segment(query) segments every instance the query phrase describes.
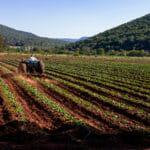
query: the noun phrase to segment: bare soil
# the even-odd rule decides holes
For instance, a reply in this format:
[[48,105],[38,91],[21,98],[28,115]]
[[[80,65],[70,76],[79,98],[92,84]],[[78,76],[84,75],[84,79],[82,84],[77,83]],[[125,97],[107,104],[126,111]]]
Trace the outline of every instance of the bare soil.
[[[44,76],[41,78],[46,81],[54,84],[66,90],[72,94],[92,103],[98,108],[102,109],[102,111],[112,111],[112,113],[119,116],[119,118],[129,120],[129,127],[124,128],[120,123],[120,119],[113,122],[108,119],[107,117],[95,112],[94,110],[90,109],[73,101],[68,97],[63,95],[51,88],[46,87],[37,80],[30,77],[27,77],[19,74],[9,67],[4,65],[8,69],[12,72],[10,73],[6,73],[0,70],[0,75],[9,86],[11,92],[16,95],[16,99],[22,107],[24,111],[25,117],[29,120],[26,122],[22,122],[9,108],[7,103],[7,99],[3,95],[0,88],[0,149],[3,150],[9,149],[16,150],[27,150],[33,149],[37,150],[60,149],[80,149],[99,150],[97,149],[106,150],[129,150],[133,149],[138,150],[148,150],[150,147],[150,135],[146,133],[150,126],[149,121],[141,116],[136,116],[126,110],[120,109],[113,105],[108,104],[107,102],[103,102],[95,98],[88,94],[70,87],[57,81],[51,79]],[[54,111],[47,105],[41,102],[36,100],[36,97],[29,93],[15,78],[15,76],[20,78],[37,88],[39,92],[43,93],[49,98],[58,104],[63,107],[71,114],[81,119],[92,128],[88,129],[81,125],[76,125],[68,122],[58,113]],[[97,61],[113,61],[108,59],[103,60],[102,58],[93,58],[75,58],[72,60]],[[144,131],[130,131],[136,125],[141,125]],[[149,112],[148,108],[139,105],[137,107]],[[20,56],[9,56],[6,58],[13,58],[20,59]],[[90,88],[85,85],[81,85],[94,92],[95,88]],[[66,58],[58,57],[59,58],[51,57],[47,59],[66,59]],[[116,97],[108,96],[111,98],[115,98],[116,101],[124,101]],[[149,64],[149,60],[145,61],[141,61],[144,63],[148,61]],[[68,57],[67,60],[73,59]],[[135,59],[133,62],[137,63]],[[127,60],[123,60],[124,63]],[[104,95],[106,94],[102,93]]]

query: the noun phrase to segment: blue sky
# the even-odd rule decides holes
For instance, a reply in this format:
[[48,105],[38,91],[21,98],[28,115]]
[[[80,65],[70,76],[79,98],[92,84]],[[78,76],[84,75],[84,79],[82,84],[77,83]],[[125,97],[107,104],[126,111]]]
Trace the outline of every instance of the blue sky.
[[20,30],[31,32],[37,35],[42,36],[54,38],[78,38],[84,36],[92,36],[101,32],[132,20],[150,13],[150,0],[0,0],[0,24],[1,24]]

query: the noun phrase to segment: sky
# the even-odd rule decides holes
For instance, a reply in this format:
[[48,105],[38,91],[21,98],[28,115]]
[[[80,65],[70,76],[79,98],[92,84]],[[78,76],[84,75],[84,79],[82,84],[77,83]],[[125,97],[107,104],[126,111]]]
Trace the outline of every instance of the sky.
[[33,33],[39,36],[54,38],[79,38],[85,36],[93,36],[99,33],[117,26],[132,20],[150,13],[150,0],[0,0],[0,24],[8,26],[16,29]]

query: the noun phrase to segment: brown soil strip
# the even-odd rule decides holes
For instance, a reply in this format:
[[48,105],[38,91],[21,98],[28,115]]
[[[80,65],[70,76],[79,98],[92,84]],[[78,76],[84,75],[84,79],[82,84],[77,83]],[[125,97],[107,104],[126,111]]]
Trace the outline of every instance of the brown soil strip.
[[[131,105],[135,107],[141,107],[139,108],[144,109],[148,112],[150,111],[148,110],[150,110],[148,106],[141,104],[135,103],[131,101],[128,101],[124,99],[121,99],[115,96],[109,95],[107,93],[103,93],[105,95],[106,96],[111,98],[115,98],[115,100],[118,100],[120,102],[125,102],[127,104]],[[141,100],[140,98],[144,99],[142,100],[148,102],[150,101],[145,99],[147,99],[147,98],[143,96],[136,95],[131,92],[125,92],[124,91],[117,88],[117,89],[113,87],[110,87],[106,85],[107,86],[100,85],[103,86],[105,88],[109,88],[110,90],[112,89],[116,91],[117,92],[119,91],[121,93],[126,94],[128,93],[129,95],[130,96],[137,99],[137,97],[140,101]],[[95,92],[95,91],[100,92],[102,91],[97,91],[97,89],[93,89],[92,87],[87,87],[89,86],[79,83],[77,83],[83,86],[87,86],[85,87],[87,88]],[[78,77],[75,77],[71,75],[64,73],[60,73],[62,74],[66,74],[64,75],[70,76],[76,79],[78,79]],[[56,76],[63,79],[70,81],[69,79],[56,75],[54,76]],[[12,70],[10,71],[14,71],[10,66],[9,68],[6,64],[5,66],[6,68]],[[10,63],[8,63],[11,65],[14,65]],[[70,82],[75,83],[77,82],[73,82],[72,81]],[[49,73],[47,72],[47,74],[51,74]],[[50,82],[52,81],[48,81],[46,82]],[[94,82],[94,84],[98,84],[96,83]],[[84,81],[85,79],[82,78]],[[137,91],[138,93],[138,90],[134,90]],[[144,92],[141,93],[145,94]],[[79,77],[80,78],[81,80],[81,77]],[[125,87],[127,86],[122,86]],[[133,88],[128,88],[131,89]],[[51,75],[53,75],[52,73]],[[117,86],[117,83],[116,84]]]
[[[9,69],[10,71],[15,72],[15,70],[12,67],[8,66],[9,65],[13,66],[12,64],[6,63],[6,64],[2,64],[0,63],[1,66],[5,67],[5,68]],[[7,65],[8,64],[8,65]]]
[[[85,107],[81,106],[77,106],[79,105],[75,103],[67,97],[64,97],[66,96],[60,94],[53,90],[54,89],[44,87],[45,93],[48,93],[49,95],[54,97],[55,94],[55,100],[56,98],[58,102],[60,98],[61,100],[65,99],[63,100],[65,101],[60,101],[61,105],[63,103],[67,103],[66,100],[68,101],[69,100],[70,105],[71,103],[72,108],[69,109],[73,109],[75,111],[77,109],[81,111],[87,115],[90,116],[91,116],[99,121],[104,123],[105,124],[110,125],[108,126],[115,129],[119,129],[121,132],[121,130],[125,130],[126,127],[121,125],[120,125],[119,121],[121,120],[118,119],[114,122],[113,122],[106,118],[108,117],[103,116],[103,114],[99,113],[95,113],[95,111],[90,110],[90,113],[89,110]],[[128,117],[128,121],[129,120],[131,121],[127,123],[131,124],[130,125],[130,127],[128,125],[128,130],[131,127],[131,131],[133,126],[134,129],[135,127],[135,125],[140,125],[144,127],[142,128],[147,128],[140,122],[138,122],[134,120],[129,119]],[[125,115],[119,114],[117,112],[118,118],[120,115],[120,119],[127,119]],[[105,110],[104,106],[97,105],[99,109],[100,107],[102,111],[104,109],[106,112],[108,109],[107,107]],[[68,108],[71,106],[65,106]],[[110,109],[109,107],[109,111],[113,111]],[[82,116],[80,113],[79,116]],[[67,90],[69,91],[69,87]],[[85,116],[83,116],[84,118],[85,118]],[[73,91],[72,94],[73,96]],[[57,99],[56,97],[57,94]],[[86,115],[86,119],[87,117]],[[115,113],[116,115],[116,112]]]
[[[134,79],[135,81],[135,79],[139,82],[140,80],[141,83],[146,82],[144,81],[150,78],[146,76],[146,79],[144,80],[140,78],[136,78],[136,75],[135,78],[133,73],[132,75],[132,79]],[[105,74],[110,76],[114,76],[114,77],[118,76],[118,74],[114,73],[104,72],[106,73],[100,72],[98,73]],[[92,75],[83,75],[79,73],[78,74],[78,75],[82,76],[91,77],[89,78],[93,78],[96,76]],[[82,66],[82,67],[78,65],[74,65],[74,67],[77,67],[83,69],[84,68],[89,70],[90,69],[84,66]],[[121,76],[120,74],[119,77],[126,78],[126,79],[131,78],[127,76],[123,76],[124,73],[123,72]],[[53,68],[49,68],[51,67],[47,68],[47,70],[53,70]],[[95,70],[95,68],[93,67],[91,68],[89,68]],[[55,69],[55,71],[59,71],[61,70]],[[68,67],[67,64],[66,67]],[[96,69],[97,71],[97,68]]]
[[[14,64],[13,62],[9,62],[8,61],[4,63],[14,66],[14,67],[17,67],[17,65]],[[112,80],[116,82],[114,83],[115,85],[119,85],[117,83],[125,83],[121,81],[118,81],[118,80]],[[124,87],[132,90],[133,89],[125,85],[122,85],[122,87]],[[145,92],[144,91],[141,91],[142,94],[148,94]],[[69,75],[69,74],[65,73],[65,75],[67,75],[73,77],[72,75]],[[150,88],[147,87],[144,87],[145,89],[150,89]],[[132,85],[135,86],[135,84],[130,83],[130,85]],[[134,89],[133,90],[135,90],[136,92],[138,92],[138,90]],[[137,85],[136,86],[141,87],[141,86]],[[12,69],[12,71],[14,70]],[[136,97],[137,98],[137,96]],[[10,68],[11,69],[11,68]],[[59,72],[58,72],[59,73]],[[63,73],[64,74],[64,73]],[[75,77],[74,77],[75,78]],[[105,80],[104,80],[105,81]]]
[[[121,120],[125,119],[130,120],[131,123],[132,121],[131,125],[131,127],[133,123],[135,127],[135,123],[137,126],[137,124],[143,126],[143,124],[139,118],[140,117],[140,118],[144,116],[142,116],[137,117],[134,119],[133,118],[134,115],[131,117],[130,118],[129,115],[126,115],[126,112],[123,111],[124,112],[120,113],[121,111],[120,109],[120,111],[118,110],[119,108],[116,108],[115,110],[111,108],[114,106],[109,107],[111,106],[107,107],[108,106],[100,102],[101,100],[98,99],[93,97],[90,95],[81,91],[71,87],[68,85],[59,84],[58,86],[62,88],[62,89],[66,89],[68,91],[73,95],[75,95],[82,98],[83,100],[87,100],[88,102],[92,103],[97,107],[104,111],[107,111],[112,112],[120,118],[121,118]],[[130,116],[133,114],[130,113]],[[118,118],[117,121],[119,121]],[[136,119],[137,118],[138,118],[138,120]],[[117,109],[117,112],[116,110]]]
[[[134,111],[136,110],[131,111],[125,110],[115,106],[116,105],[111,104],[107,102],[104,102],[99,99],[94,97],[91,95],[90,95],[87,93],[81,91],[68,85],[64,85],[60,84],[58,85],[63,88],[64,89],[65,89],[78,96],[92,103],[100,108],[103,108],[107,110],[112,111],[116,113],[122,114],[125,118],[125,116],[129,118],[127,119],[131,119],[140,122],[138,123],[142,123],[143,122],[144,124],[149,126],[150,122],[146,117],[147,116],[145,116],[138,114],[134,114]],[[106,94],[105,96],[107,96]],[[113,98],[114,100],[114,97]]]
[[[32,85],[37,86],[37,83],[34,83],[33,80],[32,80],[28,78],[26,79],[25,80],[31,84],[34,84]],[[49,82],[53,82],[51,81],[49,80]],[[48,80],[48,79],[47,78],[47,80]],[[79,90],[79,92],[80,92],[80,91]],[[81,93],[81,95],[82,95],[82,94]],[[83,93],[83,95],[84,95],[84,94]],[[107,109],[108,111],[108,108]],[[120,112],[120,111],[119,110],[119,112]],[[132,117],[132,119],[133,119],[133,118]],[[107,124],[108,124],[108,123],[107,122]],[[118,128],[118,127],[117,126],[117,128]]]
[[[37,87],[37,83],[36,83],[32,80],[31,79],[27,79],[26,81],[29,82],[30,84],[32,84]],[[63,98],[64,96],[61,95],[61,98]],[[105,122],[105,124],[108,124],[108,122]],[[59,94],[56,92],[55,95]],[[85,112],[86,114],[89,113],[89,112]],[[60,98],[57,98],[57,100],[60,99]],[[92,114],[93,117],[95,114],[94,115]],[[118,128],[118,127],[115,127],[115,128]],[[54,95],[54,94],[51,95],[53,97],[52,95]],[[53,91],[54,93],[55,91]],[[75,105],[74,103],[73,105]],[[114,127],[114,125],[112,125]],[[48,81],[51,82],[51,81]],[[47,92],[47,91],[44,91]],[[52,90],[52,89],[51,89]],[[68,106],[67,106],[68,107]],[[72,109],[72,108],[71,108]],[[83,108],[82,109],[83,109]],[[85,108],[84,108],[85,109]],[[84,110],[85,111],[85,110]],[[86,110],[87,111],[87,110]],[[90,112],[91,113],[91,112]],[[81,114],[80,114],[81,115]],[[101,120],[102,121],[102,120]],[[110,123],[109,123],[110,124]]]
[[[126,92],[120,89],[113,87],[112,87],[105,85],[105,86],[102,84],[92,81],[88,81],[89,82],[97,85],[101,87],[106,88],[110,90],[112,89],[116,91],[117,92],[124,94],[127,94],[135,98],[140,99],[141,99],[146,102],[150,102],[148,99],[147,101],[147,97],[143,96],[140,96],[128,91],[128,93],[126,90]],[[63,73],[59,71],[57,71],[51,70],[54,72],[65,75],[72,77],[78,80],[86,81],[87,82],[87,80],[81,77],[77,77],[72,75],[66,74],[68,73]],[[53,74],[48,73],[50,72],[45,72],[48,74],[53,75]]]
[[[80,82],[81,81],[76,82],[78,81],[73,81],[65,77],[63,77],[60,75],[54,75],[50,73],[46,73],[51,75],[52,75],[52,76],[60,78],[75,84],[82,86],[87,89],[93,92],[99,93],[105,96],[111,98],[116,100],[114,101],[122,102],[130,106],[133,105],[131,106],[137,107],[138,110],[139,108],[144,110],[148,112],[150,112],[150,107],[149,107],[145,105],[133,102],[129,100],[129,101],[125,99],[118,97],[114,95],[109,94],[105,92],[99,90],[93,87],[92,87]],[[80,92],[81,91],[77,92],[78,91],[76,88],[75,90],[77,93],[78,95]],[[87,94],[85,93],[84,93],[83,96]],[[81,96],[83,95],[81,94],[80,94]],[[70,88],[72,88],[71,86]]]
[[[119,58],[114,57],[116,58],[102,57],[93,57],[95,58],[91,57],[68,57],[56,55],[48,56],[37,56],[39,55],[35,56],[39,59],[43,60],[56,61],[60,61],[64,60],[71,61],[83,61],[98,62],[112,62],[127,63],[150,63],[150,59],[148,58],[139,59],[131,57],[133,58],[131,59],[124,59],[117,57]],[[16,59],[21,61],[24,57],[24,59],[28,59],[30,57],[25,55],[19,56],[21,55],[16,56],[15,54],[15,56],[11,55],[7,55],[3,54],[5,55],[0,55],[0,59]]]
[[9,122],[16,119],[16,117],[14,113],[10,110],[9,109],[8,105],[7,107],[8,102],[7,104],[7,99],[6,99],[3,97],[1,97],[1,92],[0,95],[0,126]]
[[[116,129],[117,131],[119,127],[118,126],[107,122],[100,117],[100,115],[94,114],[94,113],[90,111],[85,107],[80,106],[71,100],[67,97],[58,93],[52,89],[48,88],[43,85],[39,83],[38,83],[39,85],[37,87],[40,92],[44,92],[45,93],[47,97],[53,98],[53,101],[56,101],[60,106],[65,107],[65,109],[71,113],[72,115],[77,116],[77,117],[82,119],[88,124],[99,130],[107,133],[108,132],[110,133],[115,131],[116,133]],[[109,127],[108,125],[109,123]]]
[[[10,113],[7,109],[7,108],[4,103],[4,100],[1,96],[0,98],[0,126],[6,123],[11,120],[12,117]],[[1,92],[0,94],[1,95]]]
[[17,96],[16,99],[21,105],[23,108],[27,118],[32,122],[34,122],[40,126],[40,127],[44,127],[49,129],[51,128],[55,128],[54,123],[55,125],[59,124],[60,125],[62,121],[59,118],[55,117],[55,114],[51,113],[50,109],[47,108],[44,103],[41,103],[37,102],[33,96],[29,95],[27,91],[19,84],[13,79],[11,78],[7,79],[9,78],[5,79],[5,80],[9,86],[12,92]]
[[[122,114],[125,118],[125,116],[128,117],[128,118],[139,122],[139,123],[142,122],[146,125],[149,126],[150,124],[150,120],[147,119],[147,116],[139,115],[134,114],[134,111],[136,110],[131,111],[125,110],[115,106],[116,105],[111,104],[107,102],[104,102],[99,99],[94,97],[91,95],[89,95],[89,94],[76,89],[76,88],[71,87],[68,85],[66,85],[62,86],[61,84],[61,87],[69,91],[82,98],[85,100],[90,101],[88,102],[92,103],[100,108],[105,108],[105,109],[110,111],[110,112],[112,111],[116,113]],[[117,101],[116,99],[113,100]]]

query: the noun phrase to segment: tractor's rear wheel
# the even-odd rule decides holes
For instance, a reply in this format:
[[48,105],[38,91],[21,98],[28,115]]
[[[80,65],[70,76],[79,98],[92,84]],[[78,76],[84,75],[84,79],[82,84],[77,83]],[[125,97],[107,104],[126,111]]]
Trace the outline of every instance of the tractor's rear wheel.
[[42,75],[44,72],[44,63],[41,61],[39,61],[39,73]]
[[26,63],[20,63],[18,68],[18,72],[24,74],[28,73],[27,72],[27,67]]

